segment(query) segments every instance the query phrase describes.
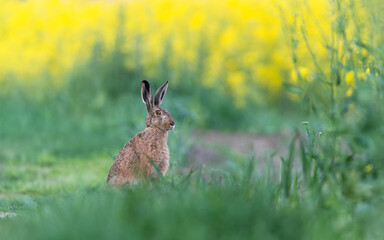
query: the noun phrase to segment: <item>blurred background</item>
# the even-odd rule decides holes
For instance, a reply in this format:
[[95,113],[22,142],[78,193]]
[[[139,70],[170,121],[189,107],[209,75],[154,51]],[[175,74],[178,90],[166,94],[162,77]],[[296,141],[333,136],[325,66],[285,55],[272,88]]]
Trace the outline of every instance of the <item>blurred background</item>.
[[[293,23],[292,12],[283,2],[265,3],[261,1],[220,1],[208,3],[204,1],[2,1],[0,61],[1,145],[0,155],[2,160],[27,161],[48,161],[52,158],[80,157],[103,154],[115,155],[127,140],[145,127],[145,107],[140,98],[140,84],[143,79],[149,80],[154,90],[168,79],[170,86],[164,106],[169,109],[178,124],[178,130],[170,134],[174,139],[174,152],[181,148],[186,152],[189,145],[183,142],[192,140],[193,136],[188,136],[198,129],[204,132],[213,129],[222,132],[278,133],[284,129],[290,129],[297,119],[296,115],[299,111],[297,95],[286,90],[284,84],[293,84],[298,81],[298,73],[303,81],[309,81],[312,64],[308,64],[309,54],[296,62],[297,74],[292,60],[289,37],[285,31],[293,31],[284,26],[286,16]],[[306,6],[316,9],[320,19],[325,21],[328,4],[320,0],[315,6]],[[321,49],[321,41],[315,41],[320,58],[326,58],[326,51]],[[176,155],[175,161],[182,161],[183,156]],[[310,39],[317,39],[317,34]]]
[[[0,13],[0,128],[0,162],[53,164],[62,159],[76,159],[75,162],[84,162],[93,158],[103,159],[104,168],[96,168],[104,173],[119,150],[133,135],[144,128],[145,107],[140,98],[140,84],[143,79],[149,80],[154,90],[168,79],[170,86],[163,106],[171,112],[177,123],[177,130],[170,134],[171,162],[186,166],[226,160],[216,151],[194,146],[203,139],[204,144],[231,147],[246,155],[257,154],[265,158],[274,151],[278,152],[277,161],[288,145],[287,141],[295,129],[306,131],[301,122],[308,121],[317,132],[338,132],[338,137],[348,137],[343,142],[354,152],[378,149],[373,139],[381,122],[382,107],[376,105],[382,90],[382,37],[383,20],[378,11],[383,4],[379,1],[328,2],[324,0],[312,1],[274,1],[268,2],[255,0],[227,1],[166,1],[2,1]],[[4,192],[12,192],[11,187],[3,183],[0,187]],[[5,178],[11,186],[20,176],[16,173],[13,181]],[[94,178],[101,180],[104,174]],[[366,158],[362,164],[369,164]]]
[[339,198],[356,201],[374,199],[382,185],[384,130],[382,125],[384,113],[382,104],[384,81],[384,34],[383,2],[379,0],[316,0],[312,1],[298,0],[210,0],[128,0],[124,1],[58,0],[47,1],[29,0],[22,1],[0,0],[0,210],[16,199],[21,199],[22,205],[28,205],[30,199],[38,196],[74,191],[96,185],[104,185],[108,170],[121,147],[135,134],[145,128],[146,109],[140,97],[140,84],[144,79],[150,82],[153,91],[168,79],[169,87],[162,106],[169,110],[176,122],[176,130],[168,134],[171,157],[170,176],[183,175],[189,167],[206,167],[215,174],[239,173],[249,158],[256,159],[260,175],[269,163],[276,171],[271,179],[289,194],[292,184],[304,181],[304,186],[316,186],[330,207]]

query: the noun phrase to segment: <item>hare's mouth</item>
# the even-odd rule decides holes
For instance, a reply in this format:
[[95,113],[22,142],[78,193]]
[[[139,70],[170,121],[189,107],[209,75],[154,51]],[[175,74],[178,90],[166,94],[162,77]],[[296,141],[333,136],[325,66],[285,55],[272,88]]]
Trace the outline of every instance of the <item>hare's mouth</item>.
[[169,130],[173,130],[175,128],[175,124],[170,124],[169,127],[170,125]]

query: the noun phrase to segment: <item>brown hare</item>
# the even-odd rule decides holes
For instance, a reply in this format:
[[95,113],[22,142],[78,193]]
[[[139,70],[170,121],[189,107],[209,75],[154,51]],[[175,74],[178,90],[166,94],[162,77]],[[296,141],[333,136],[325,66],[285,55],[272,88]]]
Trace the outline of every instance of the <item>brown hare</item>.
[[144,80],[141,84],[141,93],[143,102],[145,103],[147,108],[146,127],[143,131],[138,133],[129,141],[125,145],[120,151],[109,171],[107,183],[116,186],[120,186],[124,184],[129,184],[143,177],[157,177],[157,171],[151,162],[151,159],[158,168],[163,176],[166,173],[169,165],[169,150],[167,144],[168,131],[173,130],[175,123],[169,112],[167,110],[160,107],[168,86],[168,81],[166,82],[157,90],[153,102],[152,94],[149,83]]

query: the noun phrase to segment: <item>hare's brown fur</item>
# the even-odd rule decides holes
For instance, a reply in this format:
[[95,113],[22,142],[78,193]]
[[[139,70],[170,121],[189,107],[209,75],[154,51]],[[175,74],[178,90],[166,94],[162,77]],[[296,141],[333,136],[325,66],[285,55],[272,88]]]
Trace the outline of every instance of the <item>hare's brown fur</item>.
[[167,143],[168,130],[172,130],[175,124],[174,121],[168,111],[159,107],[161,101],[164,96],[167,86],[167,82],[158,90],[155,96],[155,106],[152,102],[152,97],[148,83],[143,81],[142,90],[143,101],[147,104],[147,109],[148,113],[146,121],[146,127],[143,131],[138,133],[120,150],[108,174],[107,183],[116,186],[120,186],[124,184],[129,184],[142,177],[157,177],[157,171],[150,161],[150,158],[158,168],[163,176],[166,173],[169,165],[169,151]]

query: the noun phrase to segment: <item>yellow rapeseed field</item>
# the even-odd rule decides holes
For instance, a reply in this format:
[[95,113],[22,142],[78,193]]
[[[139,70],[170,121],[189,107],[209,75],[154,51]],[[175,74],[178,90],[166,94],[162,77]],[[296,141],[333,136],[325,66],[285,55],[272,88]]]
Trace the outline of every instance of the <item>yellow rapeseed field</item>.
[[[174,72],[172,81],[183,82],[185,72],[178,69],[199,73],[197,84],[207,87],[230,92],[239,106],[244,105],[245,98],[258,98],[253,85],[268,91],[271,98],[280,95],[284,81],[295,84],[299,81],[311,81],[313,72],[319,71],[312,60],[316,56],[319,65],[326,70],[329,64],[329,52],[327,48],[332,41],[332,27],[336,20],[328,0],[301,1],[297,0],[275,0],[271,1],[255,0],[144,0],[110,1],[70,0],[0,0],[0,83],[8,78],[25,85],[38,83],[43,78],[47,78],[58,87],[62,86],[68,74],[77,67],[90,59],[95,44],[102,44],[102,56],[106,56],[116,49],[125,54],[124,65],[129,71],[140,67],[148,78],[157,74],[157,70],[165,65]],[[345,72],[351,89],[354,74]],[[348,36],[352,36],[355,32],[347,30]],[[117,35],[123,40],[117,42]]]

